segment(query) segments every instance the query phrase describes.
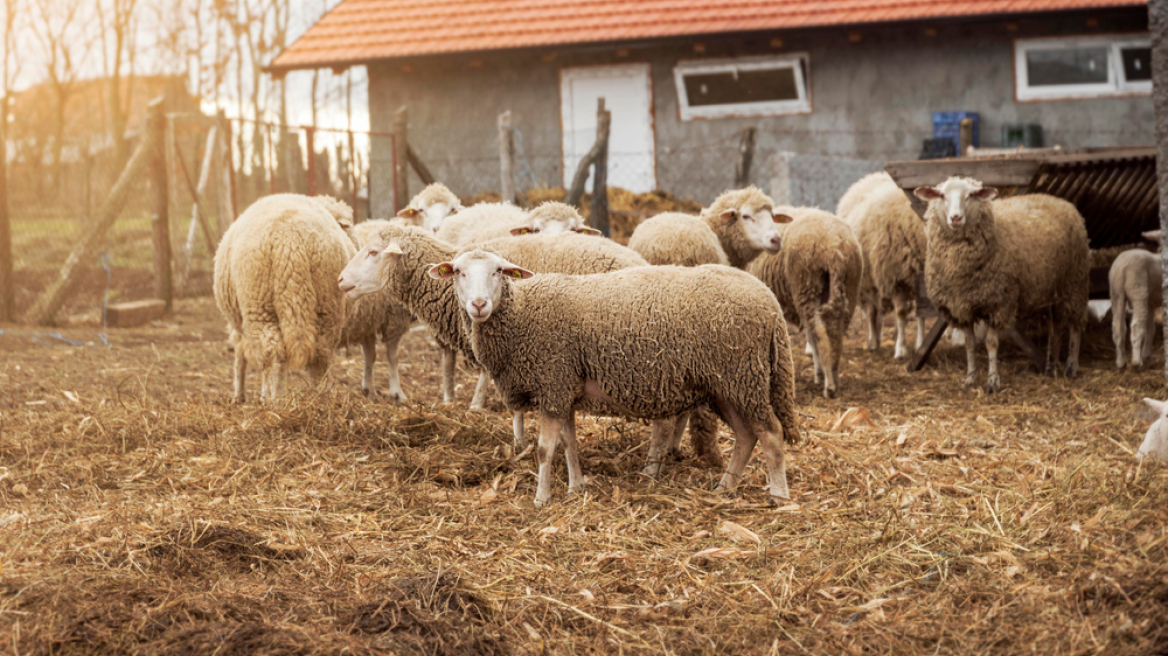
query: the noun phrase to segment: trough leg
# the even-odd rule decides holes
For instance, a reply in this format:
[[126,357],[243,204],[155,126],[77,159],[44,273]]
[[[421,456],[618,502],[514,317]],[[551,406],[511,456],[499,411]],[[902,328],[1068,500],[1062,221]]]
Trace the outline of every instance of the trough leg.
[[914,354],[907,367],[908,372],[915,372],[921,369],[927,361],[949,324],[947,320],[943,318],[939,318],[934,324],[926,336],[923,343]]
[[544,507],[551,498],[551,489],[553,461],[559,438],[564,428],[565,421],[541,411],[539,414],[540,430],[539,445],[536,452],[538,467],[538,482],[535,503],[536,507]]

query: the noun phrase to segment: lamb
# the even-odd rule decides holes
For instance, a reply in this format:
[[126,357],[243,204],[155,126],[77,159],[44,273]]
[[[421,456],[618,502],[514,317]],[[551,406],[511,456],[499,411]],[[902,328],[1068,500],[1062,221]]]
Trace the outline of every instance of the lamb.
[[[905,194],[885,172],[867,176],[854,184],[840,201],[837,215],[850,225],[861,246],[864,261],[859,300],[868,322],[868,350],[877,351],[880,345],[884,311],[890,308],[895,311],[897,328],[894,357],[900,360],[909,356],[906,336],[908,319],[915,309],[918,281],[924,270],[926,251],[925,228]],[[923,317],[917,317],[916,348],[920,348],[925,332]]]
[[[362,391],[371,398],[376,398],[374,379],[374,366],[377,355],[377,343],[379,339],[384,343],[389,370],[389,383],[388,396],[392,399],[404,402],[407,398],[401,387],[398,365],[398,349],[401,339],[416,321],[408,310],[388,297],[388,293],[380,292],[353,302],[347,316],[342,341],[347,344],[357,344],[361,347],[364,359]],[[384,219],[361,222],[352,229],[359,248],[364,247],[384,228],[392,223]]]
[[1130,250],[1122,253],[1116,258],[1109,271],[1109,280],[1112,315],[1112,335],[1116,350],[1116,368],[1121,369],[1126,365],[1126,315],[1131,312],[1131,336],[1132,366],[1138,369],[1142,368],[1152,353],[1155,330],[1155,308],[1162,306],[1162,278],[1161,255],[1141,250]]
[[1058,362],[1062,329],[1069,331],[1066,377],[1076,376],[1081,332],[1086,323],[1089,285],[1088,243],[1084,220],[1072,203],[1041,193],[993,201],[998,191],[971,178],[951,177],[940,186],[916,188],[915,195],[929,203],[926,215],[927,250],[926,277],[930,297],[943,316],[966,333],[967,373],[966,386],[976,385],[977,375],[973,326],[977,320],[985,320],[989,370],[985,389],[989,394],[1002,388],[996,360],[1000,332],[1011,327],[1020,315],[1044,314],[1050,318],[1046,373],[1052,376]]
[[1148,457],[1164,462],[1168,462],[1168,402],[1159,401],[1154,399],[1144,398],[1146,404],[1158,413],[1158,418],[1149,428],[1144,439],[1137,452],[1137,456],[1141,458]]
[[352,211],[346,204],[331,198],[284,194],[265,197],[255,202],[229,227],[219,245],[214,258],[214,290],[217,305],[228,322],[230,343],[234,346],[234,401],[241,404],[245,399],[245,377],[249,362],[262,371],[262,398],[268,402],[282,395],[287,371],[307,366],[311,378],[318,382],[327,371],[334,350],[341,338],[346,314],[345,301],[333,282],[357,249],[350,234]]
[[725,264],[741,269],[763,251],[776,253],[780,246],[780,238],[774,223],[790,222],[790,217],[773,213],[774,202],[756,187],[750,187],[724,192],[697,217],[678,213],[666,213],[652,218],[639,225],[630,238],[629,247],[640,253],[652,264],[676,264],[686,266],[701,264]]
[[[543,274],[527,282],[518,281],[535,275],[495,254],[476,249],[430,268],[432,278],[454,280],[453,287],[470,323],[470,339],[476,358],[489,371],[510,409],[539,411],[541,431],[537,455],[539,478],[535,504],[543,507],[551,498],[551,463],[561,432],[564,438],[570,491],[578,493],[583,483],[575,437],[575,410],[593,402],[620,409],[624,415],[656,420],[667,419],[711,402],[736,435],[733,457],[717,488],[731,491],[741,477],[755,443],[760,440],[769,471],[768,487],[772,500],[789,499],[782,442],[799,439],[794,412],[793,367],[782,310],[772,293],[751,275],[722,266],[679,267],[671,266],[639,267],[601,274],[579,276]],[[655,429],[650,446],[650,461],[659,456],[669,437]]]
[[411,199],[408,205],[397,213],[398,217],[411,221],[416,221],[421,217],[421,226],[435,234],[448,216],[456,214],[464,209],[459,198],[455,195],[444,185],[440,183],[431,183]]
[[[353,298],[387,289],[388,295],[430,326],[436,340],[443,349],[443,389],[445,402],[453,402],[454,353],[461,352],[473,363],[474,357],[458,314],[457,300],[449,286],[430,280],[425,274],[425,265],[453,258],[456,248],[418,228],[401,225],[389,225],[382,228],[344,270],[337,284]],[[611,241],[582,235],[533,235],[518,239],[509,237],[488,242],[487,246],[534,269],[566,273],[594,273],[647,264],[638,254]],[[481,378],[471,407],[481,407],[485,393],[485,378]],[[386,251],[391,244],[408,254],[400,259],[387,256]],[[522,424],[517,427],[517,442],[522,443]]]
[[848,225],[830,213],[814,208],[793,208],[781,207],[776,210],[795,218],[782,229],[782,247],[778,254],[763,254],[749,264],[747,270],[765,283],[778,299],[780,306],[787,309],[786,318],[797,326],[805,329],[814,365],[815,382],[824,384],[823,392],[826,398],[833,398],[838,390],[839,370],[844,336],[851,321],[859,294],[863,263],[860,245]]

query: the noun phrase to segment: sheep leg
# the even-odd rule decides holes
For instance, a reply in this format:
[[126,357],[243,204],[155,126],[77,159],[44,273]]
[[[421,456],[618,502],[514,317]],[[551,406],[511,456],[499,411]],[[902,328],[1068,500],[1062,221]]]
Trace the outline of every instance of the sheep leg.
[[454,375],[456,356],[456,352],[452,349],[444,348],[442,354],[442,387],[444,403],[454,403]]
[[977,381],[976,346],[976,340],[974,335],[973,326],[963,327],[959,329],[964,336],[967,359],[967,375],[964,383],[965,387],[972,387],[976,385]]
[[361,341],[360,346],[362,351],[364,362],[364,366],[362,382],[362,390],[365,396],[371,399],[377,399],[377,394],[375,389],[374,376],[374,367],[377,355],[377,341],[375,336],[371,336]]
[[576,437],[576,429],[573,410],[568,416],[563,425],[563,435],[565,455],[568,472],[568,494],[577,495],[583,493],[584,479],[580,464],[578,444]]
[[1077,376],[1081,333],[1079,328],[1070,328],[1068,342],[1068,356],[1065,371],[1066,378],[1073,378]]
[[865,305],[864,311],[868,324],[868,335],[867,350],[872,351],[877,351],[880,345],[883,317],[881,302],[878,298],[875,302],[871,302]]
[[987,382],[985,388],[986,393],[994,393],[1000,391],[1001,387],[998,363],[999,331],[992,326],[988,328],[986,336],[986,344],[989,361]]
[[404,402],[408,400],[401,386],[399,371],[399,362],[398,353],[401,339],[410,328],[407,323],[402,331],[383,336],[386,349],[386,358],[389,370],[389,381],[388,396],[395,401]]
[[1058,367],[1059,357],[1061,350],[1061,326],[1052,315],[1049,321],[1047,351],[1047,355],[1044,374],[1053,377]]
[[807,334],[815,334],[815,343],[816,353],[814,357],[823,376],[824,392],[824,398],[834,398],[837,392],[837,381],[835,376],[838,366],[836,354],[826,325],[822,316],[817,314],[813,320],[813,325]]
[[814,325],[809,325],[806,334],[808,348],[812,356],[814,381],[816,385],[823,384],[824,380],[824,369],[820,353],[816,328]]
[[479,375],[472,400],[470,405],[470,409],[483,409],[490,379],[485,369],[481,369]]
[[1145,331],[1145,339],[1143,343],[1144,353],[1144,361],[1145,365],[1150,360],[1153,350],[1154,337],[1156,333],[1155,315],[1149,305],[1149,309],[1147,313]]
[[550,415],[541,411],[539,415],[540,425],[540,432],[539,443],[536,453],[538,468],[538,480],[536,496],[534,502],[537,508],[545,506],[551,498],[552,464],[559,438],[564,428],[565,421]]
[[[1117,294],[1114,289],[1111,296],[1112,312],[1112,337],[1116,352],[1116,369],[1123,369],[1126,365],[1127,318],[1124,299],[1122,293]],[[1133,361],[1137,355],[1133,349]],[[1133,326],[1133,343],[1134,341],[1134,324]]]
[[245,402],[245,388],[247,365],[247,360],[240,345],[235,345],[233,376],[234,388],[233,403],[241,404]]
[[[1135,368],[1142,369],[1151,350],[1151,331],[1145,332],[1148,325],[1149,308],[1147,299],[1133,298],[1133,312],[1131,320],[1131,341],[1132,363]],[[1147,343],[1145,348],[1145,339]]]
[[[691,416],[691,412],[685,412],[670,420],[664,420],[672,425],[672,429],[665,450],[666,456],[674,458],[681,458],[681,442],[688,423]],[[691,435],[694,433],[691,429]]]
[[524,419],[524,411],[514,411],[513,416],[514,453],[519,454],[526,446]]
[[263,374],[264,378],[262,395],[264,401],[269,402],[274,401],[281,396],[283,386],[282,384],[284,376],[284,363],[277,361],[270,364]]
[[925,335],[927,331],[926,324],[924,317],[918,316],[916,318],[916,336],[914,349],[919,350],[923,346]]
[[660,473],[668,450],[668,446],[674,431],[675,421],[670,419],[654,420],[652,423],[650,444],[646,464],[641,473],[655,479]]
[[728,492],[734,489],[742,477],[743,472],[758,439],[756,434],[748,427],[737,412],[724,403],[719,402],[719,407],[722,411],[724,417],[730,425],[735,437],[735,442],[732,452],[730,462],[715,490],[717,492]]
[[907,358],[910,354],[907,347],[907,327],[910,309],[908,300],[900,292],[893,295],[893,302],[896,321],[896,338],[894,352],[894,359],[901,360]]
[[720,468],[724,465],[722,457],[717,445],[717,417],[709,406],[699,406],[692,411],[689,416],[689,431],[691,444],[696,456],[705,462],[707,466],[714,468]]
[[760,446],[768,468],[768,491],[771,496],[771,502],[777,505],[780,500],[785,501],[790,499],[786,473],[784,445],[781,433],[772,429],[776,422],[772,422],[771,426],[757,426],[752,428],[752,432],[760,437]]

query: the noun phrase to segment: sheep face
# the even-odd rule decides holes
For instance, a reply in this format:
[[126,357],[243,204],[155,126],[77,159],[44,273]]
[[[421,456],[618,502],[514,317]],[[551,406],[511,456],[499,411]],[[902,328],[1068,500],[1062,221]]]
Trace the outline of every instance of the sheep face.
[[1159,414],[1158,418],[1147,431],[1145,438],[1137,453],[1137,457],[1151,457],[1163,461],[1168,461],[1168,403],[1144,397],[1144,402]]
[[517,236],[531,234],[556,235],[568,232],[574,232],[583,234],[600,235],[600,231],[587,226],[583,218],[574,207],[558,202],[546,202],[530,212],[525,225],[512,229],[511,234]]
[[775,214],[770,206],[766,205],[758,206],[749,202],[739,207],[726,210],[719,215],[721,220],[729,223],[737,221],[745,237],[752,247],[774,254],[781,250],[782,238],[776,224],[782,224],[791,222],[792,218],[785,214]]
[[940,211],[934,213],[952,230],[961,230],[968,224],[970,217],[977,217],[980,213],[968,211],[971,203],[987,203],[997,196],[998,190],[992,187],[984,187],[979,181],[969,178],[951,177],[937,187],[919,187],[913,193],[922,200],[935,205]]
[[461,255],[451,261],[433,265],[428,272],[432,278],[443,280],[452,278],[458,300],[474,323],[480,323],[488,320],[501,298],[503,290],[509,279],[521,279],[530,278],[534,273],[515,265],[494,254],[476,250]]
[[379,292],[386,286],[389,277],[388,273],[390,268],[395,265],[402,254],[401,248],[395,243],[386,244],[379,239],[374,239],[360,250],[348,263],[338,279],[338,286],[351,301],[367,295]]
[[421,226],[432,233],[436,233],[445,219],[449,216],[456,213],[461,207],[442,202],[436,202],[432,204],[419,207],[407,207],[400,211],[397,216],[416,222],[421,218]]

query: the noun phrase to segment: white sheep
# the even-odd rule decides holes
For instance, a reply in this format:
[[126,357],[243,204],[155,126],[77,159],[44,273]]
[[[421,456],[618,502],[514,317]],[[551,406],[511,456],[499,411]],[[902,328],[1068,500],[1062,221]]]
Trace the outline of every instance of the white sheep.
[[1057,366],[1062,330],[1069,331],[1066,377],[1077,375],[1080,335],[1086,323],[1089,285],[1089,249],[1084,219],[1070,202],[1043,194],[1033,194],[994,201],[998,191],[971,178],[951,177],[939,186],[916,188],[915,195],[928,202],[926,276],[929,296],[943,316],[966,333],[967,387],[976,384],[977,374],[973,326],[979,319],[987,323],[986,343],[990,366],[985,391],[995,392],[1001,389],[997,358],[1000,332],[1013,326],[1018,316],[1047,315],[1050,325],[1046,371],[1051,376]]
[[311,378],[318,382],[326,372],[342,335],[346,314],[345,300],[336,286],[336,278],[357,249],[351,236],[352,212],[346,204],[331,198],[284,194],[265,197],[255,202],[228,228],[215,253],[214,290],[217,305],[229,324],[229,341],[234,347],[234,402],[245,401],[245,377],[249,362],[262,371],[262,398],[268,402],[282,395],[287,371],[307,366]]
[[447,218],[463,210],[460,199],[441,183],[432,183],[412,198],[407,206],[398,212],[398,217],[420,224],[424,228],[435,234]]
[[1136,368],[1142,368],[1151,356],[1155,332],[1155,309],[1162,306],[1162,255],[1137,249],[1123,252],[1114,261],[1109,272],[1109,280],[1112,315],[1112,335],[1116,350],[1116,368],[1121,369],[1126,365],[1126,314],[1131,313],[1131,339],[1132,365]]
[[1168,462],[1168,402],[1160,401],[1144,397],[1143,401],[1159,415],[1157,419],[1149,428],[1144,439],[1137,452],[1137,457],[1150,457],[1163,462]]
[[[896,359],[907,358],[910,354],[907,344],[907,322],[915,310],[918,282],[924,270],[926,251],[925,227],[905,194],[885,172],[867,175],[852,186],[840,201],[837,215],[850,225],[861,246],[864,261],[859,301],[868,323],[868,350],[877,351],[880,345],[884,311],[894,309],[896,320],[896,336],[894,355]],[[920,348],[925,334],[924,317],[917,316],[916,348]]]
[[[793,368],[782,311],[771,291],[751,275],[723,266],[647,266],[585,276],[542,274],[527,282],[534,274],[493,253],[474,249],[429,269],[434,279],[454,279],[454,290],[471,324],[470,339],[476,359],[488,370],[511,410],[537,409],[541,430],[537,454],[539,481],[535,502],[541,506],[551,500],[551,462],[561,434],[564,438],[570,491],[577,492],[583,484],[575,435],[575,411],[592,403],[620,409],[624,415],[656,420],[667,419],[711,401],[736,434],[734,453],[717,489],[730,490],[738,484],[755,443],[761,441],[769,472],[768,489],[773,501],[789,498],[782,442],[799,439],[794,410]],[[659,459],[669,436],[655,429],[649,452],[650,462]]]
[[860,245],[848,225],[830,213],[814,208],[779,207],[776,211],[795,218],[782,228],[782,248],[777,254],[761,254],[746,269],[765,283],[775,295],[790,322],[804,329],[813,360],[815,381],[822,384],[825,398],[833,398],[837,392],[844,335],[851,321],[859,295],[863,264]]

